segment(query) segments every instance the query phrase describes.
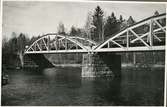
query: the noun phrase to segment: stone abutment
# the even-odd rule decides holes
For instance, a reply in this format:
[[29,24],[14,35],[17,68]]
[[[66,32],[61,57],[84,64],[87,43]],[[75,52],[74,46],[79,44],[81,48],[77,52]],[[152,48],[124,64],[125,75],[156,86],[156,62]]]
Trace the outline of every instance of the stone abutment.
[[93,54],[83,54],[82,65],[82,77],[102,77],[111,76],[120,77],[121,75],[121,57],[122,56],[111,53],[97,53]]

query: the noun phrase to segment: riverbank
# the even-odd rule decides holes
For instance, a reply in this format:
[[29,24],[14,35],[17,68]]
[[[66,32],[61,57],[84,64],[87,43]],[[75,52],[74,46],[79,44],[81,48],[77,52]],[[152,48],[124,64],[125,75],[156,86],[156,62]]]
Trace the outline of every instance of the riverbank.
[[[142,68],[140,67],[145,68],[149,67],[156,68],[163,68],[166,66],[162,64],[134,64],[128,63],[130,64],[124,63],[122,64],[121,65],[122,68],[128,68],[126,67],[130,68],[128,67],[132,68],[130,67],[135,68],[140,68],[138,67]],[[82,67],[82,64],[52,64],[56,67]]]
[[82,64],[52,64],[56,67],[82,67]]
[[120,67],[124,68],[129,67],[142,68],[149,68],[147,67],[156,68],[164,68],[166,66],[162,64],[133,64],[129,63],[129,64],[124,63],[120,65],[122,66]]

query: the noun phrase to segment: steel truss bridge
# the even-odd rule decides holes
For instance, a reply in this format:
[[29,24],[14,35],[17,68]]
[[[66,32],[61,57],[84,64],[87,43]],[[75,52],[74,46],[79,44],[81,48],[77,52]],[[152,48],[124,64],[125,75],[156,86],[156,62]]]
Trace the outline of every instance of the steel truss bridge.
[[150,17],[139,22],[133,25],[126,28],[114,35],[113,35],[105,41],[103,42],[98,44],[94,41],[85,38],[74,36],[60,35],[55,33],[49,34],[44,35],[38,39],[25,49],[25,54],[29,54],[48,53],[83,53],[104,52],[112,52],[133,51],[148,51],[165,50],[166,28],[166,14],[160,14],[162,15],[154,16]]

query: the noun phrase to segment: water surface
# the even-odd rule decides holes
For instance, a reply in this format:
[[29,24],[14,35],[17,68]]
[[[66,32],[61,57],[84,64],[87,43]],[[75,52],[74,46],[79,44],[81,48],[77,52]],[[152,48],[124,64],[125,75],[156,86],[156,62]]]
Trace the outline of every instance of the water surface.
[[142,69],[122,69],[122,78],[116,78],[112,77],[104,78],[81,78],[81,68],[71,67],[65,67],[63,68],[57,67],[55,68],[49,68],[42,70],[33,69],[19,70],[8,70],[8,74],[10,78],[10,83],[7,85],[2,87],[2,105],[6,105],[10,106],[12,105],[17,106],[17,105],[21,106],[25,105],[32,106],[56,106],[61,105],[59,106],[67,105],[65,106],[74,105],[93,106],[97,105],[110,106],[122,105],[133,106],[138,105],[143,106],[152,105],[163,105],[164,70],[165,69],[150,69],[146,68]]

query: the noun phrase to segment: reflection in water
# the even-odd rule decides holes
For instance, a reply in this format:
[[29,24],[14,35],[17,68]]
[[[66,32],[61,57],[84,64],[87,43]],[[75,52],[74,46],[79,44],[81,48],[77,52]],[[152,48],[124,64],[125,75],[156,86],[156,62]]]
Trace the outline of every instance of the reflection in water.
[[10,78],[10,84],[2,87],[2,105],[24,105],[35,106],[39,105],[48,106],[52,106],[61,105],[59,106],[68,105],[105,105],[146,105],[144,106],[151,105],[163,105],[163,97],[164,73],[164,69],[157,69],[153,70],[139,69],[140,70],[126,69],[122,70],[122,78],[116,78],[112,77],[104,78],[81,78],[81,68],[66,67],[64,68],[49,68],[42,70],[36,70],[32,69],[21,71],[8,71]]
[[56,77],[56,75],[58,71],[58,69],[54,68],[48,68],[43,70],[43,74],[49,79],[54,79],[52,78]]
[[73,87],[71,88],[80,87],[81,85],[80,71],[72,70],[68,69],[70,68],[64,70],[64,68],[58,68],[60,69],[56,68],[46,68],[48,69],[44,69],[43,72],[44,76],[48,79],[49,82],[52,82],[52,84],[67,85],[67,87]]
[[[120,101],[119,97],[120,93],[120,88],[121,78],[117,78],[111,77],[113,78],[102,78],[104,79],[100,78],[97,78],[95,82],[94,80],[94,89],[97,95],[107,103],[103,104],[103,102],[99,102],[98,105],[106,105],[104,106],[111,105],[119,105],[119,101]],[[95,100],[95,105],[97,105],[96,102]]]
[[121,98],[124,99],[123,102],[124,104],[129,105],[153,105],[162,105],[164,100],[163,97],[164,78],[164,70],[157,69],[151,70],[139,69],[141,70],[129,71],[129,70],[122,72],[124,76],[123,76],[121,84]]

